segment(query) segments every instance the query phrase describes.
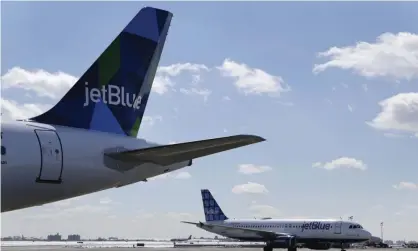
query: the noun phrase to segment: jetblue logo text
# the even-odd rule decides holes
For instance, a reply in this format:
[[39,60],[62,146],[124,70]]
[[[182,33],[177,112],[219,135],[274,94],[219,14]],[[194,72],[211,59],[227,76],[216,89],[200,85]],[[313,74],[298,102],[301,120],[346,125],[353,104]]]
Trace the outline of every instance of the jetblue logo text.
[[331,228],[331,224],[329,223],[313,222],[309,222],[311,223],[304,223],[302,226],[302,233],[305,230],[329,230]]
[[125,107],[134,108],[132,109],[137,110],[140,108],[142,100],[141,96],[135,94],[125,93],[125,90],[123,86],[121,87],[112,85],[102,86],[102,89],[97,88],[92,88],[89,90],[88,86],[87,88],[88,83],[86,81],[85,86],[85,99],[84,106],[88,106],[90,102],[96,103],[102,100],[103,103],[113,105],[121,105]]

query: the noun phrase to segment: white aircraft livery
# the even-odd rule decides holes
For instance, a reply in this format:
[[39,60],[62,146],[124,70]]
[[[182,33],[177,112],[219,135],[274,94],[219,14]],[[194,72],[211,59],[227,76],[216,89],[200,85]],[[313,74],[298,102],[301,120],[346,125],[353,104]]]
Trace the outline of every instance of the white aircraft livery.
[[195,225],[200,228],[213,233],[227,237],[247,241],[261,241],[267,243],[263,251],[271,251],[275,248],[286,248],[290,251],[296,251],[298,246],[302,245],[310,249],[319,250],[326,250],[331,248],[331,244],[347,244],[366,241],[370,239],[372,235],[359,224],[352,221],[333,220],[323,219],[275,219],[269,218],[241,220],[242,219],[229,219],[223,212],[209,190],[203,189],[201,192],[206,222],[202,222],[196,223],[192,222],[182,221],[184,223]]
[[137,14],[57,104],[41,115],[23,120],[1,123],[1,212],[5,212],[40,205],[87,194],[110,188],[124,186],[191,165],[193,159],[264,141],[260,136],[240,135],[168,145],[160,145],[136,138],[141,124],[157,68],[172,18],[172,13],[159,9],[146,7],[140,10]]

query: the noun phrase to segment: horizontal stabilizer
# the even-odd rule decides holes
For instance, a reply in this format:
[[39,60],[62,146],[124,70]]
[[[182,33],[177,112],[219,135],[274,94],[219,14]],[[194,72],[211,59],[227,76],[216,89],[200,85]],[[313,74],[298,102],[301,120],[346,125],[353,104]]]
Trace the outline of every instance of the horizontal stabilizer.
[[191,224],[194,225],[198,226],[198,225],[203,223],[200,222],[198,223],[186,221],[181,221],[181,223]]
[[106,155],[114,159],[125,162],[148,162],[165,166],[176,163],[202,157],[240,147],[264,141],[266,140],[262,137],[251,135],[236,135],[232,136],[191,142],[160,146],[142,149],[125,151],[125,152],[106,153]]

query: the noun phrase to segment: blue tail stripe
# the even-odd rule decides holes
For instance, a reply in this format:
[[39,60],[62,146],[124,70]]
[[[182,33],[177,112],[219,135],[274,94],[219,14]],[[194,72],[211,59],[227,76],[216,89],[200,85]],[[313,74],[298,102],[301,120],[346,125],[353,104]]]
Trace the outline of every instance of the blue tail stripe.
[[202,189],[201,192],[203,207],[204,209],[205,219],[207,222],[212,221],[223,221],[228,219],[228,217],[224,214],[222,210],[208,189]]

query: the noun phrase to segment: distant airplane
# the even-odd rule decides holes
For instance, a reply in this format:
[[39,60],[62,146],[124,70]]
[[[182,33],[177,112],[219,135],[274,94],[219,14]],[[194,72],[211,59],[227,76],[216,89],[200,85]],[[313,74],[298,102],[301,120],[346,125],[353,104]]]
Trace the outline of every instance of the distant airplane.
[[206,222],[201,222],[197,223],[193,222],[181,221],[184,223],[195,225],[200,228],[213,233],[227,237],[247,241],[258,241],[267,242],[264,251],[271,251],[275,248],[286,248],[290,251],[297,251],[297,244],[304,244],[306,248],[317,250],[326,250],[331,248],[331,244],[335,243],[342,244],[368,241],[372,235],[359,224],[352,221],[346,221],[330,219],[274,219],[270,218],[254,219],[229,219],[223,212],[209,190],[202,188],[201,193]]
[[180,241],[184,241],[191,240],[192,236],[191,234],[188,238],[175,238],[170,240],[170,241],[175,242]]
[[[172,18],[172,12],[145,6],[138,13],[75,84],[55,106],[41,115],[26,120],[1,122],[1,212],[5,212],[49,203],[116,187],[120,187],[141,181],[191,165],[193,159],[264,141],[260,136],[241,135],[168,145],[160,145],[136,138],[141,124],[157,68]],[[89,42],[89,37],[79,37],[80,41]]]

